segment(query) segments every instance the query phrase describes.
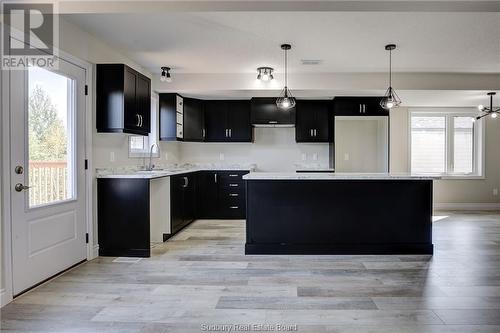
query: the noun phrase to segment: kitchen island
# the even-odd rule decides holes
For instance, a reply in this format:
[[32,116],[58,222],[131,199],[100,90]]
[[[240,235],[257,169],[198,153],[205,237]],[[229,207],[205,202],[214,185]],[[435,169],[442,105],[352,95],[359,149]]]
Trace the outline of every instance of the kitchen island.
[[433,182],[436,178],[416,176],[405,174],[385,174],[265,173],[253,172],[242,177],[246,181],[247,203],[246,237],[245,254],[433,254],[432,233],[432,204]]

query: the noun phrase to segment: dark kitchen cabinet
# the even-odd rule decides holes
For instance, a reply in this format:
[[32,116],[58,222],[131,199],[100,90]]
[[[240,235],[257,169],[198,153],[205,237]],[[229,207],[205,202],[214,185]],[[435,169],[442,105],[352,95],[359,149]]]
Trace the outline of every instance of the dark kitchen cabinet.
[[182,96],[174,93],[159,93],[159,139],[162,141],[174,141],[183,139],[183,129],[184,107],[184,100]]
[[334,135],[333,116],[331,110],[331,101],[323,100],[298,100],[296,106],[296,142],[317,142],[326,143],[333,142]]
[[210,142],[252,142],[253,138],[253,134],[250,119],[250,105],[249,101],[243,100],[211,100],[204,103],[205,121],[205,141]]
[[250,171],[233,171],[201,171],[198,178],[198,218],[207,219],[244,219],[246,215],[245,183],[241,177]]
[[98,178],[97,183],[98,202],[97,200],[99,256],[115,256],[146,257],[150,257],[150,183],[148,179],[110,178]]
[[288,110],[281,110],[277,108],[276,102],[276,98],[270,98],[266,97],[262,98],[251,98],[251,123],[255,125],[291,125],[295,124],[295,119],[296,107],[292,108]]
[[205,141],[210,142],[222,142],[226,141],[227,137],[226,115],[227,113],[226,102],[224,101],[214,100],[216,101],[210,100],[212,101],[205,101]]
[[335,97],[333,101],[334,116],[388,116],[390,111],[383,109],[380,105],[380,100],[384,97]]
[[171,234],[175,233],[193,221],[196,217],[196,173],[188,173],[179,175],[171,176],[171,182],[170,184],[171,188],[170,192],[171,202]]
[[129,67],[123,64],[97,64],[96,69],[96,126],[98,132],[106,132],[111,133],[115,132],[142,135],[148,135],[151,129],[151,83],[150,79]]
[[198,217],[205,219],[215,219],[219,217],[218,210],[218,178],[217,171],[201,171],[198,175]]
[[203,105],[203,101],[198,99],[190,98],[184,98],[183,121],[183,141],[203,141],[205,136],[204,121]]

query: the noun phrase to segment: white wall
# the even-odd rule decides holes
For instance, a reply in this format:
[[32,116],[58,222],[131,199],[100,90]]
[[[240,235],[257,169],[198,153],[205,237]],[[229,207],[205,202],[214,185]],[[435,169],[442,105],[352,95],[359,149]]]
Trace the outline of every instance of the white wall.
[[[500,203],[500,196],[493,195],[493,188],[500,189],[500,120],[487,117],[480,121],[485,122],[485,175],[484,179],[470,179],[466,180],[452,179],[434,181],[434,202],[438,204],[444,204],[458,207],[457,204]],[[409,160],[409,108],[399,108],[391,111],[390,122],[390,164],[391,172],[406,172],[410,171]]]
[[[324,167],[328,167],[328,144],[297,144],[295,141],[295,128],[254,128],[254,143],[223,143],[182,143],[181,152],[181,157],[184,162],[217,163],[253,163],[257,164],[258,171],[295,171],[294,164],[320,164]],[[224,161],[220,160],[220,153],[224,154]],[[306,160],[302,160],[302,154],[305,154]],[[313,159],[315,153],[317,156],[317,160]]]

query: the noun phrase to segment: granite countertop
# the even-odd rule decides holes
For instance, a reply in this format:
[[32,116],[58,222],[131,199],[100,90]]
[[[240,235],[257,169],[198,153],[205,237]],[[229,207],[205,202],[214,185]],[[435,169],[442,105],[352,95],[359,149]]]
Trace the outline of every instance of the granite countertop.
[[151,179],[171,176],[193,172],[207,170],[244,170],[253,171],[257,168],[255,164],[190,164],[188,165],[159,167],[151,171],[140,170],[136,167],[106,168],[100,168],[96,169],[96,178],[122,178],[145,179]]
[[384,173],[318,173],[310,172],[306,173],[284,172],[253,172],[250,174],[244,175],[242,179],[249,180],[364,180],[368,179],[381,180],[390,180],[394,179],[407,180],[423,180],[440,179],[440,177],[416,175],[405,173],[394,174]]

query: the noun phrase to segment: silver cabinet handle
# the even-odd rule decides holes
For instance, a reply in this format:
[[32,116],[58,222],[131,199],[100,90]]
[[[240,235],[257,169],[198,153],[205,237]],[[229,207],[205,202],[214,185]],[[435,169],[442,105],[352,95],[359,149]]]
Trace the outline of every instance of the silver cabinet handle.
[[188,187],[189,182],[188,177],[183,177],[184,181],[185,182],[183,186],[184,188]]
[[317,135],[317,131],[318,130],[314,129],[314,137],[318,136]]
[[236,206],[231,206],[228,208],[233,209],[237,209],[240,207]]
[[359,113],[362,113],[362,104],[359,104]]
[[230,177],[238,177],[238,174],[229,174]]
[[269,124],[276,124],[279,122],[277,121],[268,121]]
[[214,173],[214,182],[217,183],[217,173]]
[[206,131],[204,128],[202,131],[202,134],[203,140],[206,136]]
[[140,115],[141,123],[140,122],[140,127],[144,126],[143,125],[143,117],[144,116]]
[[310,136],[313,137],[313,129],[310,129]]
[[225,129],[225,137],[228,137],[228,129]]
[[232,129],[229,129],[229,137],[232,137]]
[[138,114],[136,114],[136,120],[137,118],[136,126],[139,127],[140,127],[140,115]]
[[236,184],[229,184],[230,187],[237,187],[240,185]]
[[229,196],[234,197],[238,197],[239,195],[235,193],[230,193]]

